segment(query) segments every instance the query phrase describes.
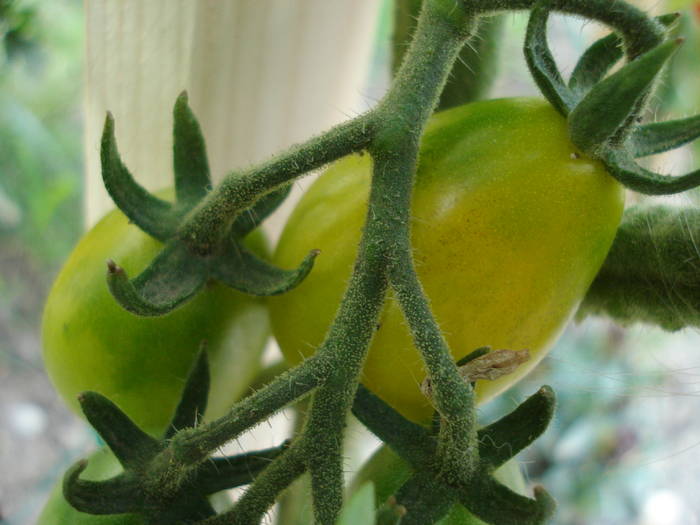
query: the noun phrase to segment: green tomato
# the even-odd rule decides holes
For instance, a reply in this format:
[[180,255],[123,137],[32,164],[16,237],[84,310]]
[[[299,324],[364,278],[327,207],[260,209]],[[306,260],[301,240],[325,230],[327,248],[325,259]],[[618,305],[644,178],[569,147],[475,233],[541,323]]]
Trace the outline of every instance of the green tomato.
[[[412,473],[411,467],[390,448],[384,444],[366,461],[352,479],[348,489],[350,496],[367,482],[372,482],[375,490],[375,500],[377,505],[382,505],[391,496],[395,494],[410,477]],[[497,480],[521,495],[525,495],[526,489],[524,480],[519,465],[516,460],[511,460],[498,469],[493,475]],[[484,525],[484,522],[477,518],[461,505],[454,505],[445,517],[440,520],[436,525]]]
[[[478,102],[439,113],[432,118],[423,137],[412,205],[412,239],[416,269],[455,361],[481,346],[530,351],[530,359],[513,373],[492,381],[481,380],[475,386],[480,403],[502,392],[532,369],[544,356],[571,317],[602,264],[615,235],[624,206],[624,189],[607,173],[601,163],[581,155],[569,141],[565,120],[543,100],[519,98]],[[311,248],[322,250],[310,275],[298,288],[269,301],[273,331],[286,358],[294,364],[314,352],[323,340],[346,287],[356,254],[367,206],[371,166],[370,156],[348,156],[335,164],[315,182],[296,207],[281,236],[273,260],[282,267],[291,267]],[[363,371],[362,382],[406,417],[427,423],[434,409],[419,388],[426,373],[397,301],[389,292]]]
[[[105,277],[107,259],[112,258],[133,277],[143,270],[162,249],[162,244],[132,225],[120,211],[114,210],[105,217],[81,239],[58,276],[51,290],[44,310],[42,332],[45,367],[52,382],[71,408],[81,415],[77,397],[80,392],[90,390],[103,394],[114,402],[141,427],[148,432],[158,434],[164,430],[175,410],[189,370],[198,352],[201,340],[206,340],[211,373],[211,384],[207,418],[219,417],[242,395],[259,368],[262,351],[269,336],[269,321],[264,301],[235,291],[219,284],[211,283],[192,300],[170,314],[155,318],[138,317],[122,309],[109,293]],[[265,253],[265,241],[260,233],[253,233],[245,241],[257,253]]]
[[[131,514],[107,515],[93,515],[80,512],[71,506],[63,497],[62,478],[56,484],[52,490],[36,525],[145,525],[145,521],[141,517]],[[89,457],[87,467],[81,474],[81,479],[96,481],[108,479],[122,472],[122,468],[115,456],[108,449],[104,448],[95,452]]]

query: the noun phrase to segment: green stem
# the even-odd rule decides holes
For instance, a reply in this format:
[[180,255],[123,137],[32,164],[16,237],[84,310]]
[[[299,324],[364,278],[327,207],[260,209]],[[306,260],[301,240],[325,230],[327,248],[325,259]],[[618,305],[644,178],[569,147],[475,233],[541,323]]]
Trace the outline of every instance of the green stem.
[[[399,70],[392,92],[385,102],[395,117],[396,127],[386,126],[381,129],[371,147],[375,162],[373,184],[384,187],[383,205],[390,210],[388,231],[383,241],[391,246],[389,277],[412,333],[417,347],[425,360],[429,375],[436,385],[435,398],[438,410],[448,423],[445,427],[451,444],[447,449],[463,454],[475,448],[476,429],[474,423],[473,394],[470,387],[461,378],[430,308],[415,271],[410,240],[410,204],[418,153],[418,141],[426,121],[436,103],[451,67],[473,24],[464,19],[458,25],[443,16],[439,9],[432,12],[426,8],[426,15],[421,17],[415,36],[403,67]],[[451,453],[446,453],[445,459],[449,464]],[[377,147],[386,144],[392,147]]]
[[293,445],[279,456],[256,478],[256,482],[252,484],[231,510],[203,521],[200,525],[258,525],[268,510],[274,503],[277,495],[289,485],[305,471],[302,451],[298,446]]
[[[346,415],[352,404],[361,370],[386,289],[386,272],[399,252],[410,254],[410,201],[417,160],[419,138],[432,111],[458,52],[468,35],[466,20],[447,11],[439,0],[426,3],[404,65],[399,71],[392,89],[380,106],[381,124],[369,148],[374,160],[373,174],[366,223],[354,274],[340,310],[356,300],[355,310],[364,316],[354,327],[345,327],[342,314],[337,317],[323,346],[333,347],[341,343],[342,356],[337,362],[334,375],[315,393],[305,434],[309,439],[309,462],[314,498],[316,524],[332,525],[337,518],[342,502],[342,440]],[[350,340],[346,336],[361,323],[362,330]],[[456,367],[452,364],[455,376],[459,378]],[[323,432],[312,432],[323,427]]]
[[[625,2],[608,0],[549,0],[549,7],[553,10],[600,21],[622,34],[627,50],[628,56],[632,59],[653,48],[662,41],[664,34],[663,26],[657,21],[649,17],[641,10]],[[466,10],[474,15],[509,10],[531,9],[540,0],[461,0]]]
[[237,403],[227,415],[193,429],[185,429],[177,433],[171,441],[172,456],[175,461],[185,465],[192,465],[205,460],[212,453],[229,441],[238,437],[241,433],[268,418],[288,404],[301,398],[319,385],[325,378],[330,363],[319,353],[303,362],[295,368],[284,373],[263,389],[254,393]]
[[177,235],[197,253],[207,256],[227,233],[238,214],[253,205],[258,199],[288,183],[296,178],[346,155],[365,149],[371,136],[371,129],[368,118],[359,117],[335,127],[323,134],[294,147],[247,172],[240,173],[232,172],[187,215]]

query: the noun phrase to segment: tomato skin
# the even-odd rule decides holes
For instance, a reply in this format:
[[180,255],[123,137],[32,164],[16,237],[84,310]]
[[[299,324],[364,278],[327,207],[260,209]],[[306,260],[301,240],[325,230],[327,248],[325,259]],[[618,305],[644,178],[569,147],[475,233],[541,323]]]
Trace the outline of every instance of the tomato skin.
[[[166,316],[154,318],[140,318],[122,309],[109,293],[105,277],[107,259],[113,259],[133,277],[143,270],[162,248],[162,244],[129,223],[122,213],[116,210],[105,217],[81,239],[57,277],[46,303],[42,323],[43,355],[47,372],[56,389],[76,413],[82,415],[76,397],[84,390],[97,391],[113,401],[147,432],[158,435],[165,429],[177,405],[186,378],[202,340],[206,340],[211,373],[211,384],[207,418],[220,417],[243,392],[259,368],[261,354],[269,335],[269,321],[264,301],[235,291],[219,284],[210,284],[191,301]],[[260,233],[252,233],[245,243],[258,253],[265,253],[265,241]]]
[[[412,205],[412,238],[416,269],[456,361],[478,347],[529,349],[532,358],[514,373],[494,381],[477,382],[478,401],[483,402],[508,388],[538,363],[569,320],[603,262],[614,237],[624,206],[624,189],[605,172],[603,165],[578,153],[569,141],[565,120],[543,100],[520,98],[477,102],[434,115],[423,138]],[[274,259],[281,267],[290,267],[312,247],[322,250],[312,273],[297,289],[269,301],[273,331],[286,358],[295,364],[321,344],[350,276],[366,211],[371,160],[368,156],[350,156],[336,163],[309,189],[292,214],[278,243]],[[426,373],[395,298],[390,293],[380,318],[363,372],[362,382],[409,419],[427,423],[434,409],[418,388]]]
[[[62,487],[63,482],[62,477],[54,486],[38,520],[36,525],[146,525],[144,519],[139,516],[132,514],[106,515],[94,515],[81,512],[72,507],[64,498]],[[96,481],[108,479],[122,472],[122,468],[115,456],[108,449],[104,448],[96,451],[89,457],[87,467],[81,474],[81,479]]]

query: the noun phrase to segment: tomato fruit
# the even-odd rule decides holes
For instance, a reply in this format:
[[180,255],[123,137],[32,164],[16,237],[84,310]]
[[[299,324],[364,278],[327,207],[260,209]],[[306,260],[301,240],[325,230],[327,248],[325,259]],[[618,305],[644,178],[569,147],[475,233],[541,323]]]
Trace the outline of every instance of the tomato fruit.
[[[81,512],[71,506],[63,497],[62,478],[54,486],[38,520],[36,525],[145,525],[144,519],[139,516],[132,514],[104,515],[94,515]],[[122,468],[115,456],[108,449],[104,448],[98,450],[89,457],[87,467],[81,474],[81,479],[96,481],[108,479],[120,473]]]
[[[479,102],[438,113],[431,120],[423,137],[412,205],[412,239],[416,269],[456,361],[482,345],[513,350],[530,349],[531,359],[511,374],[492,381],[478,381],[476,391],[481,403],[508,388],[538,363],[569,320],[603,262],[613,240],[624,206],[624,190],[599,163],[579,153],[569,141],[565,120],[543,100],[520,98]],[[273,331],[286,358],[294,364],[313,352],[323,340],[348,282],[366,212],[372,160],[367,155],[342,158],[315,182],[295,208],[278,243],[274,259],[281,267],[291,267],[312,247],[322,250],[312,273],[297,289],[269,300]],[[425,422],[433,410],[419,387],[426,373],[396,300],[389,293],[363,371],[362,382],[409,419]]]
[[[372,481],[375,491],[375,500],[378,505],[384,504],[390,496],[395,494],[410,477],[412,473],[411,467],[388,446],[383,445],[374,452],[361,467],[352,479],[348,489],[349,493],[353,494],[368,481]],[[519,494],[525,495],[526,489],[525,483],[517,460],[510,460],[494,472],[494,477],[500,482]],[[461,505],[454,505],[447,515],[435,525],[484,525],[484,522],[477,518]]]
[[[120,211],[115,210],[105,217],[81,239],[60,272],[51,290],[44,310],[42,332],[45,366],[51,381],[70,407],[81,414],[76,395],[85,390],[97,391],[112,400],[146,431],[156,434],[164,430],[177,405],[186,378],[202,340],[206,340],[211,373],[211,386],[207,414],[208,418],[221,416],[243,392],[258,370],[261,354],[269,335],[269,321],[264,301],[213,283],[182,307],[163,317],[141,318],[123,310],[111,296],[105,280],[106,260],[111,257],[133,277],[144,269],[162,248],[161,244],[130,223]],[[255,232],[246,239],[246,244],[258,253],[265,253],[265,242],[262,234]]]

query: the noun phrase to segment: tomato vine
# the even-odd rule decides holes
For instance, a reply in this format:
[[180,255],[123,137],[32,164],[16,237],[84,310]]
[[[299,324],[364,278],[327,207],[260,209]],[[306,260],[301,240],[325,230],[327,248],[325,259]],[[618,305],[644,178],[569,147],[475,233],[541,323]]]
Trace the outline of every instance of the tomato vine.
[[[139,512],[153,524],[187,520],[205,524],[258,524],[281,491],[306,470],[310,474],[316,524],[335,524],[343,502],[342,448],[345,416],[350,409],[414,468],[414,474],[395,496],[405,508],[402,525],[433,523],[459,502],[487,523],[540,524],[551,517],[555,505],[542,487],[530,499],[514,493],[492,478],[493,470],[530,443],[547,427],[554,407],[554,393],[545,386],[503,419],[478,430],[473,387],[461,377],[415,272],[410,239],[410,205],[421,136],[457,56],[482,17],[513,9],[532,10],[525,49],[529,67],[545,97],[567,118],[573,143],[586,153],[605,162],[611,175],[630,188],[653,194],[681,191],[700,184],[700,171],[674,178],[661,177],[636,166],[634,156],[690,141],[698,132],[688,132],[688,119],[650,128],[637,124],[659,72],[680,42],[664,42],[664,21],[651,19],[627,3],[604,0],[425,0],[410,47],[387,95],[373,110],[246,171],[232,173],[210,192],[204,144],[185,97],[178,99],[175,116],[175,175],[177,202],[170,206],[139,187],[118,156],[112,118],[107,118],[102,144],[103,177],[113,199],[132,221],[165,243],[165,248],[142,274],[131,280],[118,265],[110,265],[108,279],[113,296],[127,309],[149,317],[171,312],[196,294],[211,278],[253,295],[281,294],[299,283],[311,271],[315,252],[310,253],[295,271],[279,269],[249,253],[240,245],[240,219],[248,208],[256,207],[262,217],[274,207],[289,184],[301,175],[351,153],[367,151],[374,161],[368,209],[356,264],[334,321],[316,354],[235,405],[225,417],[155,439],[143,432],[110,401],[95,393],[82,394],[82,409],[126,469],[116,481],[81,482],[81,463],[66,478],[65,495],[71,503],[90,512]],[[382,304],[389,289],[395,294],[427,369],[438,417],[432,430],[409,422],[357,383]],[[311,400],[306,425],[294,440],[270,453],[275,458],[256,476],[239,476],[228,484],[212,469],[210,457],[219,447],[287,405],[308,396]],[[597,44],[582,57],[573,80],[565,85],[545,41],[547,17],[552,10],[602,21],[618,33],[629,61],[619,72],[604,76],[620,57],[617,45]],[[216,516],[205,501],[206,494],[236,482],[252,484],[231,509]],[[200,361],[175,417],[187,417],[201,405],[201,385],[208,383]]]

